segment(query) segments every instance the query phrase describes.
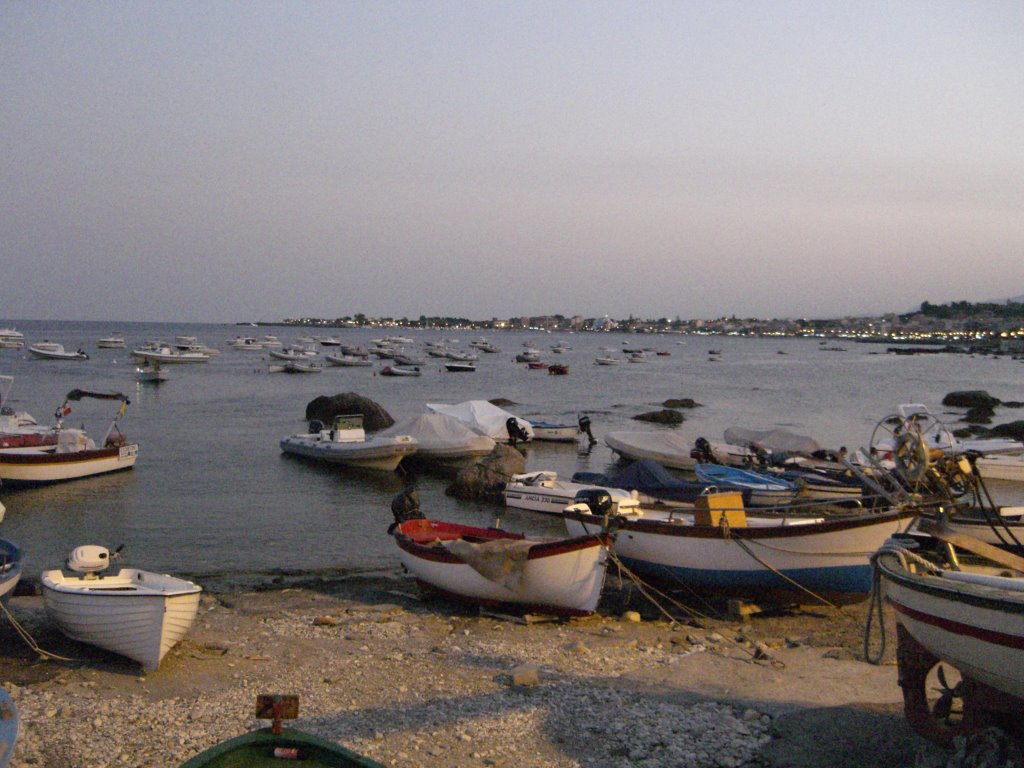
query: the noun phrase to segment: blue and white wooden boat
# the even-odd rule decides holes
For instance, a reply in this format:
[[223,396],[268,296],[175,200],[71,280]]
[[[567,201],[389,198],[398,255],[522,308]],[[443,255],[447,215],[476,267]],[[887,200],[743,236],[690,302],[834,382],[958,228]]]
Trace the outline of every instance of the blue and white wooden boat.
[[[725,518],[730,524],[698,522],[696,514],[681,512],[655,518],[618,515],[612,551],[630,570],[645,578],[672,586],[682,586],[711,594],[735,595],[748,599],[781,600],[813,605],[819,597],[840,605],[865,599],[873,587],[870,556],[893,534],[903,530],[918,513],[912,510],[891,509],[883,512],[828,517],[777,513],[750,516],[741,510],[729,510]],[[605,516],[585,504],[575,504],[565,510],[563,516],[569,536],[601,533]]]
[[790,481],[749,470],[715,464],[696,464],[693,471],[701,482],[732,488],[749,489],[751,506],[769,507],[784,506],[793,502],[800,490],[800,486]]
[[7,602],[21,576],[23,561],[23,554],[21,549],[13,543],[5,539],[0,539],[0,601]]
[[10,762],[19,733],[20,718],[14,702],[6,690],[0,687],[0,768],[5,768]]

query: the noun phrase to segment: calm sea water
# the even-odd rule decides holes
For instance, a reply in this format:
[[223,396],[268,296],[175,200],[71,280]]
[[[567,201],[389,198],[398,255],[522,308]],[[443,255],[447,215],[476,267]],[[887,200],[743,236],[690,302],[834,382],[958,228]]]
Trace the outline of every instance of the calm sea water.
[[[305,429],[304,407],[314,397],[352,391],[378,401],[396,420],[422,412],[425,403],[504,397],[519,404],[509,409],[523,417],[573,423],[581,411],[591,415],[595,437],[613,430],[653,428],[630,417],[659,407],[666,398],[694,398],[702,407],[687,412],[682,434],[720,439],[726,427],[783,428],[812,436],[825,446],[866,446],[876,423],[904,402],[923,402],[951,425],[961,416],[940,406],[944,395],[953,390],[984,389],[1000,399],[1024,401],[1024,366],[1009,358],[940,354],[895,357],[879,345],[844,344],[844,351],[827,350],[816,340],[502,332],[485,335],[504,351],[481,357],[476,373],[447,373],[438,361],[429,363],[420,379],[376,376],[378,368],[332,368],[312,376],[269,374],[266,353],[229,349],[225,342],[240,334],[275,333],[286,345],[303,333],[300,329],[178,324],[111,324],[0,320],[0,327],[17,327],[29,343],[46,339],[88,351],[92,359],[82,362],[34,360],[23,350],[0,350],[0,373],[15,376],[12,404],[46,422],[69,390],[77,388],[126,392],[132,399],[120,428],[141,447],[135,470],[36,489],[0,489],[7,512],[0,534],[26,549],[29,573],[59,564],[79,544],[125,545],[126,563],[218,582],[241,583],[268,573],[374,569],[397,565],[394,547],[385,531],[391,521],[390,500],[407,482],[415,482],[426,515],[476,524],[492,524],[498,508],[456,501],[444,496],[445,478],[340,470],[288,458],[279,451],[279,438]],[[96,349],[96,340],[114,331],[123,332],[130,347],[186,333],[223,352],[207,364],[170,367],[170,380],[157,386],[136,384],[128,351]],[[609,470],[614,457],[602,443],[586,454],[573,445],[538,444],[527,447],[527,469],[552,469],[567,477],[578,470]],[[115,410],[108,402],[91,400],[76,404],[67,422],[101,439]],[[604,367],[593,364],[602,346],[620,351],[626,343],[670,352],[643,363]],[[512,362],[525,341],[539,346],[548,361],[569,364],[570,375],[557,377]],[[502,510],[502,527],[539,533],[559,531],[556,523],[529,513]],[[427,341],[456,338],[464,349],[477,332],[409,331],[419,349]],[[383,331],[332,329],[343,341],[366,345]],[[1019,487],[993,484],[997,502],[1024,503]],[[562,356],[546,352],[559,339],[573,348]],[[1020,412],[1000,409],[997,422],[1021,418]]]

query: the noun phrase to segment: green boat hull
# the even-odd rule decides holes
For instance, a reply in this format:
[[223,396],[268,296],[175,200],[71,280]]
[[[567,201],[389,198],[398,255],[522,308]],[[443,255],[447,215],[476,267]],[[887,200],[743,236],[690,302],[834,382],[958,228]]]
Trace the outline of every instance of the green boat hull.
[[[293,729],[283,728],[280,734],[273,734],[270,728],[264,728],[217,744],[182,764],[179,768],[247,768],[299,766],[341,768],[384,768],[382,764],[360,755],[337,744]],[[299,757],[291,759],[274,758],[274,749],[297,750]]]

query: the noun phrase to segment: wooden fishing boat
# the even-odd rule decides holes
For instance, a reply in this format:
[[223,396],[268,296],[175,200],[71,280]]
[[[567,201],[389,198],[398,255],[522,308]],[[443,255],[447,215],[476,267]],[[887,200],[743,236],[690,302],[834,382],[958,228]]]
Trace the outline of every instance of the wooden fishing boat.
[[[927,530],[942,541],[976,553],[978,558],[959,557],[955,568],[915,549],[912,542],[899,538],[886,543],[873,557],[885,599],[894,610],[897,624],[899,677],[907,720],[921,735],[948,747],[955,736],[973,733],[988,725],[996,725],[1019,739],[1024,739],[1024,726],[1019,716],[1024,709],[1024,559],[996,549],[937,524]],[[943,671],[937,682],[947,689],[942,697],[929,699],[929,676],[941,663],[953,667],[962,678],[953,690],[954,677]],[[962,713],[955,719],[950,705],[954,696],[962,700]]]
[[402,564],[426,591],[439,593],[458,600],[487,605],[513,604],[526,608],[559,615],[588,615],[596,610],[605,578],[608,539],[599,531],[572,538],[550,541],[527,539],[523,535],[492,528],[482,528],[418,518],[394,524],[391,531],[398,546]]
[[14,701],[5,689],[0,688],[0,768],[5,768],[10,762],[19,735],[20,717]]
[[[737,493],[708,494],[698,500],[702,508],[668,513],[668,518],[650,519],[644,514],[617,516],[612,552],[637,574],[665,584],[683,585],[713,593],[756,599],[814,604],[821,598],[837,604],[857,602],[866,598],[873,588],[870,557],[888,537],[905,527],[917,512],[903,509],[820,517],[805,513],[747,514]],[[599,498],[587,503],[576,503],[564,511],[563,516],[569,535],[597,534],[603,530],[609,507]]]
[[384,768],[381,764],[337,744],[299,730],[282,727],[282,720],[298,717],[298,696],[262,695],[257,698],[255,718],[273,720],[272,726],[256,730],[217,744],[182,764],[179,768],[260,768],[293,764],[315,768]]
[[67,569],[79,575],[67,575],[60,568],[44,571],[41,577],[44,605],[51,620],[69,637],[138,661],[147,670],[156,670],[164,656],[185,634],[191,626],[198,609],[201,587],[191,582],[171,576],[126,567],[109,576],[100,573],[109,566],[111,555],[104,547],[88,545],[76,548],[66,562]]

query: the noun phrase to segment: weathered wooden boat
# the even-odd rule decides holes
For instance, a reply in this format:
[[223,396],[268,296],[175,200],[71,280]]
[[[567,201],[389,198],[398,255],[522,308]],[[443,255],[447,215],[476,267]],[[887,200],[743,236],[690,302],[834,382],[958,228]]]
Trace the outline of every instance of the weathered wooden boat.
[[439,593],[458,600],[485,605],[513,604],[525,608],[560,615],[588,615],[596,610],[605,578],[608,540],[601,531],[567,539],[542,541],[494,528],[482,528],[417,518],[394,524],[390,530],[398,546],[401,563],[426,591]]
[[47,613],[64,634],[73,639],[102,648],[138,661],[147,670],[156,670],[168,651],[183,637],[193,623],[198,607],[201,587],[191,582],[172,576],[131,568],[122,568],[114,576],[101,573],[110,565],[111,555],[105,547],[87,545],[74,549],[65,566],[74,573],[70,576],[59,569],[44,570],[41,577],[44,605]]
[[[75,389],[68,393],[64,402],[57,410],[58,420],[55,430],[57,436],[56,443],[0,449],[0,481],[13,486],[42,484],[70,480],[133,468],[138,455],[138,444],[128,442],[117,426],[118,421],[130,401],[122,393],[99,393]],[[61,419],[70,412],[69,402],[85,398],[110,399],[119,401],[119,408],[99,447],[82,429],[66,429],[61,426]]]
[[[956,736],[971,734],[994,724],[1024,743],[1024,724],[1019,716],[1024,709],[1024,558],[1001,551],[939,525],[928,530],[946,543],[976,552],[978,558],[957,557],[954,566],[914,549],[914,542],[899,538],[886,543],[873,557],[884,598],[896,612],[899,676],[907,719],[920,734],[946,747]],[[930,696],[933,670],[943,691],[940,697]],[[954,689],[954,675],[940,669],[941,665],[952,666],[961,676]],[[963,706],[954,713],[953,698],[959,698]]]
[[[759,599],[813,604],[823,599],[836,604],[857,602],[866,598],[873,588],[870,557],[889,536],[902,530],[916,516],[916,511],[901,509],[831,516],[794,513],[747,514],[738,494],[707,494],[700,503],[704,507],[647,520],[645,514],[617,516],[612,552],[637,574],[670,585],[683,585],[713,593]],[[576,503],[564,511],[563,516],[569,535],[598,534],[609,519],[607,500],[596,498],[586,503]]]
[[14,701],[5,689],[0,688],[0,768],[5,768],[10,762],[18,738],[20,725],[20,717]]
[[381,764],[335,743],[295,729],[281,727],[283,720],[298,717],[298,696],[262,695],[257,698],[255,718],[273,720],[272,725],[219,743],[183,763],[179,768],[258,768],[293,764],[315,768],[384,768]]
[[281,450],[290,454],[334,464],[341,464],[364,468],[392,471],[397,468],[403,457],[415,453],[418,447],[417,441],[409,435],[367,436],[363,428],[361,414],[337,416],[331,428],[327,429],[319,422],[312,422],[309,433],[291,435],[280,440]]
[[22,574],[23,562],[23,554],[21,549],[13,543],[5,539],[0,539],[0,601],[6,602],[10,597]]

